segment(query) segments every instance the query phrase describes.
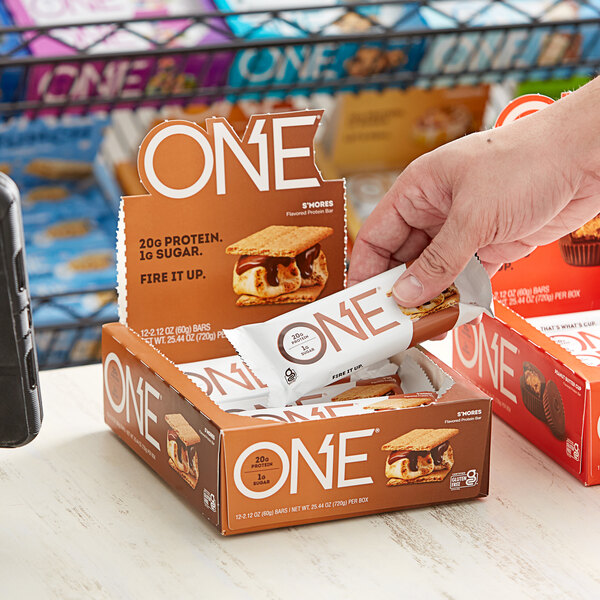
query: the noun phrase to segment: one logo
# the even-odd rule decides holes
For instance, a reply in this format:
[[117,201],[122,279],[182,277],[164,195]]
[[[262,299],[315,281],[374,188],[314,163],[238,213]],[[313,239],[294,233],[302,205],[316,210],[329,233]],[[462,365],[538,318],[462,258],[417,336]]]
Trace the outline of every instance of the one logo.
[[498,127],[505,124],[511,123],[521,118],[534,113],[554,103],[553,98],[539,94],[528,94],[519,97],[511,101],[502,111],[498,117],[494,127]]
[[285,372],[285,379],[288,384],[292,384],[297,378],[297,374],[295,370],[291,368],[287,368]]

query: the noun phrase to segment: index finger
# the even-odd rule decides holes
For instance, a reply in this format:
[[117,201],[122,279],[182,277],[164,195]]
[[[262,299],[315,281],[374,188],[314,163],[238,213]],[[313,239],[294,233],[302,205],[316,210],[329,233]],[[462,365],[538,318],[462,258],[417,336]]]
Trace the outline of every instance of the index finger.
[[408,238],[412,228],[407,224],[394,205],[394,196],[388,192],[362,226],[353,247],[348,275],[348,285],[352,285],[370,277],[374,276],[388,269],[392,255],[401,247]]

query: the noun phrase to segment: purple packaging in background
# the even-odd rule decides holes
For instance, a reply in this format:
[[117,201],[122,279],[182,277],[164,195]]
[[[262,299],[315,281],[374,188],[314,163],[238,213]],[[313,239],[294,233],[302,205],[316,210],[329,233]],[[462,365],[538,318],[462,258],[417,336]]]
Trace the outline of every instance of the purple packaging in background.
[[[118,29],[113,25],[93,25],[98,22],[148,17],[211,13],[216,10],[209,0],[66,0],[6,0],[6,5],[18,26],[57,26],[65,22],[81,22],[83,26],[49,30],[49,35],[24,34],[31,39],[29,46],[32,55],[39,57],[68,56],[87,50],[91,60],[83,62],[65,62],[31,67],[28,80],[26,99],[51,104],[102,98],[109,100],[120,99],[118,106],[127,106],[127,101],[148,97],[147,105],[156,105],[150,97],[184,93],[199,88],[210,88],[224,85],[233,56],[228,50],[212,53],[202,51],[203,45],[226,42],[227,27],[221,19],[211,18],[204,23],[190,24],[190,20],[184,19],[134,23]],[[157,58],[143,55],[163,44],[167,47],[198,48],[198,52]],[[116,54],[115,59],[93,60],[93,54]],[[138,57],[116,58],[122,52],[139,52]],[[71,107],[69,112],[78,112],[77,107]],[[45,108],[44,115],[53,111]],[[196,102],[203,98],[193,97]]]

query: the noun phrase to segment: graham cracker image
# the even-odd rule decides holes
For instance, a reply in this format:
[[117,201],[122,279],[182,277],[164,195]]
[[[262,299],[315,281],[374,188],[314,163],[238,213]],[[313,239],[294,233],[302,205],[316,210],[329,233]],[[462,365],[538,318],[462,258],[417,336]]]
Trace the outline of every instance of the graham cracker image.
[[256,255],[276,257],[293,257],[313,246],[332,234],[334,229],[327,227],[305,226],[283,226],[273,225],[252,234],[227,247],[225,253],[235,255]]
[[451,307],[457,305],[460,301],[460,295],[456,286],[453,284],[439,295],[428,302],[417,307],[411,308],[400,306],[401,311],[409,317],[413,321],[420,319],[426,316]]
[[197,484],[199,475],[198,462],[198,457],[195,445],[202,441],[200,436],[181,414],[170,414],[165,416],[165,420],[170,428],[167,434],[167,452],[169,456],[169,466],[179,474],[189,486],[195,489]]
[[320,294],[323,288],[322,286],[312,286],[314,287],[302,288],[293,292],[272,298],[259,298],[255,296],[247,295],[240,295],[235,303],[239,306],[249,306],[269,304],[286,304],[309,303],[315,301]]
[[375,398],[398,392],[398,385],[394,382],[386,382],[377,384],[359,385],[355,386],[335,396],[330,400],[333,402],[337,402],[350,401],[368,398]]
[[454,454],[449,440],[459,433],[459,429],[449,428],[441,428],[439,429],[415,429],[384,444],[381,449],[390,453],[386,459],[385,470],[388,486],[404,485],[411,483],[425,483],[443,480],[454,465]]
[[413,395],[403,395],[393,396],[370,405],[364,406],[364,409],[369,409],[377,411],[382,410],[386,410],[410,408],[426,405],[433,403],[437,397],[432,392],[431,394]]
[[333,229],[329,227],[272,225],[250,235],[226,247],[226,254],[238,255],[233,274],[233,291],[238,295],[237,306],[252,306],[270,304],[308,303],[314,301],[320,294],[328,278],[327,260],[319,242],[332,235]]
[[382,451],[395,451],[399,450],[414,451],[428,451],[458,434],[460,430],[452,428],[446,429],[415,429],[386,443],[382,447]]
[[435,471],[427,475],[410,480],[408,480],[397,478],[392,478],[387,481],[386,486],[399,486],[411,484],[424,483],[436,482],[443,481],[451,471],[451,468],[447,468],[439,471]]

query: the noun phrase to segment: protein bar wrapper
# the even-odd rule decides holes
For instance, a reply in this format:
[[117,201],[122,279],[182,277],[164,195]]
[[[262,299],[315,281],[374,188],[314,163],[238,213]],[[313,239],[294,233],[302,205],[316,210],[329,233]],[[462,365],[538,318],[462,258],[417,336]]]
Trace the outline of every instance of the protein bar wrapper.
[[[238,355],[223,357],[181,364],[177,366],[219,406],[227,405],[224,411],[230,407],[252,409],[256,403],[265,404],[268,393],[267,386],[246,366]],[[357,381],[395,375],[398,369],[397,365],[386,359],[354,373],[342,381],[335,381],[340,384],[345,383],[350,387]],[[310,395],[318,394],[320,399],[322,390],[318,390]]]
[[487,274],[477,258],[473,257],[453,285],[437,297],[417,308],[406,308],[398,306],[391,294],[393,284],[406,269],[404,264],[351,287],[262,323],[251,324],[224,331],[227,337],[248,367],[258,374],[269,390],[268,401],[270,407],[287,405],[314,389],[337,381],[356,371],[476,318],[484,311],[493,316],[491,283]]
[[242,411],[238,414],[250,417],[283,422],[293,422],[325,419],[390,410],[402,410],[434,403],[437,397],[434,392],[419,392],[415,393],[353,400],[346,402],[329,402],[318,404],[296,406],[276,407],[254,410]]

